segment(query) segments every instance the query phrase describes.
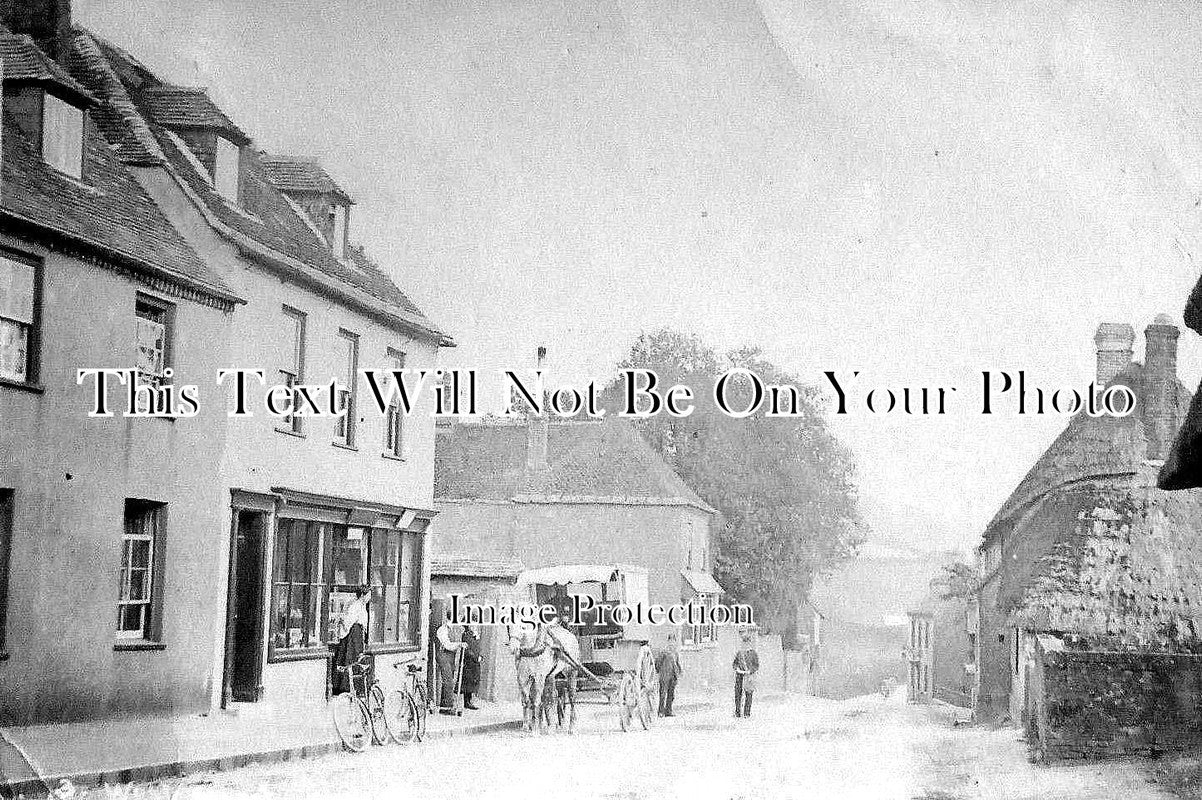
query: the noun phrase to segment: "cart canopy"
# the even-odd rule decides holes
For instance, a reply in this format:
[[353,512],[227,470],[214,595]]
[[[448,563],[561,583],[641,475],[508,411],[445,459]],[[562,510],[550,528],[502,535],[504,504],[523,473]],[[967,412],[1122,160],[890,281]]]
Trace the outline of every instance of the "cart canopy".
[[596,565],[579,564],[553,566],[523,571],[517,578],[517,586],[538,585],[564,585],[589,582],[609,583],[617,579],[618,575],[639,574],[646,574],[645,568],[622,565]]

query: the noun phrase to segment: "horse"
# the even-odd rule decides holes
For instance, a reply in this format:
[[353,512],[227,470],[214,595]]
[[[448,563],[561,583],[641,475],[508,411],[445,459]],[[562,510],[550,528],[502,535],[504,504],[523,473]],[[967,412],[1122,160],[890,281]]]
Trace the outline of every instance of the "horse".
[[576,706],[577,679],[581,662],[581,651],[578,638],[558,620],[544,630],[555,655],[555,661],[547,680],[543,706],[548,725],[550,724],[547,698],[554,702],[557,714],[557,726],[562,729],[566,710],[568,713],[568,732],[573,733],[577,717]]
[[532,732],[537,724],[543,734],[548,730],[543,713],[543,698],[548,676],[555,666],[556,658],[544,626],[522,625],[516,635],[510,632],[509,647],[514,656],[516,673],[523,706],[523,726],[525,731]]

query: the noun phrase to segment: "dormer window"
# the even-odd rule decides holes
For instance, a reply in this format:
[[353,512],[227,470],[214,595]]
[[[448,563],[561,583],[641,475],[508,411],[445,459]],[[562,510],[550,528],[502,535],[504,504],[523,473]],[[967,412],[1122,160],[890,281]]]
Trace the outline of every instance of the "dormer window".
[[345,257],[347,234],[347,206],[340,204],[331,204],[329,208],[330,226],[332,233],[330,244],[335,256],[341,259]]
[[239,198],[239,183],[241,152],[239,146],[221,136],[216,136],[216,150],[214,164],[214,185],[218,192],[229,201],[237,203]]
[[84,114],[83,110],[47,92],[44,96],[42,122],[42,149],[43,159],[57,170],[77,179],[82,178]]

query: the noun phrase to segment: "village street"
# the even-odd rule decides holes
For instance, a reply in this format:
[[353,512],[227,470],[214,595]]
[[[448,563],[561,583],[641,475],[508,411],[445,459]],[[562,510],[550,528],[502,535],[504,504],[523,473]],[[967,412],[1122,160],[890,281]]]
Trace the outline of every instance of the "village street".
[[129,787],[124,797],[199,800],[220,797],[412,797],[427,800],[478,797],[665,798],[840,798],[903,799],[1034,798],[1139,800],[1166,797],[1146,782],[1141,765],[1125,762],[1044,767],[1029,764],[1016,731],[952,725],[947,708],[906,706],[900,693],[887,700],[875,695],[840,702],[804,697],[762,703],[751,720],[739,720],[715,709],[694,710],[658,723],[650,732],[619,733],[612,708],[587,705],[577,735],[536,736],[515,732],[441,739],[409,748],[376,748],[362,755],[344,754],[223,773],[210,773],[155,785]]

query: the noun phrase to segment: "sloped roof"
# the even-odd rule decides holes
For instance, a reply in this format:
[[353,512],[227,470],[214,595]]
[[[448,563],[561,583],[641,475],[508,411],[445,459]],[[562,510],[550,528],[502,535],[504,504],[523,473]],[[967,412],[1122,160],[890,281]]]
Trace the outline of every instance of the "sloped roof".
[[260,153],[260,159],[267,177],[279,190],[301,194],[335,194],[349,203],[354,202],[348,193],[333,180],[317,160],[313,157]]
[[217,231],[247,252],[263,253],[274,266],[290,269],[299,264],[298,279],[316,280],[302,270],[313,270],[324,284],[338,288],[342,296],[393,323],[434,338],[442,345],[453,345],[453,340],[432,323],[381,269],[372,264],[365,266],[366,256],[360,251],[350,251],[347,261],[339,260],[270,180],[261,155],[249,146],[242,151],[242,206],[236,207],[220,195],[195,165],[195,159],[181,149],[180,140],[169,135],[164,119],[182,127],[182,120],[217,122],[226,118],[206,96],[191,94],[186,102],[179,93],[181,87],[168,86],[128,53],[81,30],[76,32],[71,63],[78,77],[101,97],[102,109],[95,119],[119,155],[129,163],[159,163],[174,173],[196,200]]
[[0,210],[8,217],[134,263],[130,265],[173,280],[226,301],[238,300],[235,294],[186,243],[132,176],[125,170],[100,134],[86,127],[84,182],[76,181],[60,173],[44,161],[14,121],[4,117],[2,179],[0,183]]
[[1000,588],[1002,609],[1015,611],[1019,624],[1030,629],[1074,634],[1087,642],[1147,649],[1172,649],[1182,645],[1198,645],[1202,631],[1202,536],[1202,496],[1198,491],[1166,492],[1153,489],[1135,490],[1121,483],[1068,493],[1040,514],[1045,525],[1054,525],[1055,539],[1052,547],[1031,565],[1027,574],[1014,575]]
[[249,143],[249,137],[228,118],[213,102],[204,88],[166,85],[144,87],[136,100],[155,123],[171,128],[185,128],[208,129],[220,131],[239,144]]
[[32,82],[89,103],[96,103],[96,98],[55,61],[46,56],[28,35],[17,35],[0,25],[0,58],[3,62],[3,77],[5,82]]
[[554,503],[595,503],[692,506],[710,513],[715,512],[696,495],[630,425],[617,421],[548,423],[547,469],[534,487],[526,470],[527,424],[461,423],[439,427],[436,440],[435,495],[436,499],[483,500]]
[[[1155,465],[1147,463],[1148,437],[1144,418],[1146,367],[1134,362],[1111,382],[1128,386],[1138,399],[1135,412],[1124,418],[1076,416],[1037,462],[997,514],[985,533],[986,544],[1003,535],[1005,548],[999,573],[997,607],[1028,629],[1070,634],[1107,646],[1172,647],[1198,640],[1202,617],[1202,573],[1202,491],[1165,492],[1155,488]],[[1189,406],[1190,393],[1176,380],[1175,424],[1180,425]]]
[[[1074,416],[1064,430],[1042,455],[998,511],[985,531],[985,543],[991,541],[1004,526],[1004,522],[1056,487],[1092,477],[1132,474],[1138,471],[1147,454],[1147,436],[1140,410],[1144,403],[1144,366],[1135,362],[1113,379],[1109,385],[1121,384],[1129,387],[1138,399],[1135,413],[1120,418],[1109,416],[1090,417],[1083,411]],[[1190,392],[1177,380],[1177,425],[1182,424],[1191,399]]]

